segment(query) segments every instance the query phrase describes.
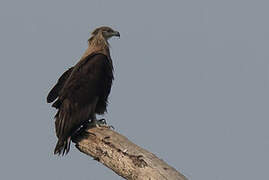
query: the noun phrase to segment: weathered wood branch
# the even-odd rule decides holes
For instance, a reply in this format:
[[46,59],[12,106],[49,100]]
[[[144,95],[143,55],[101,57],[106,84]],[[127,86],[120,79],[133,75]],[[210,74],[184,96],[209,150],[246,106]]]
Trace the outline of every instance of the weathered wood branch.
[[118,133],[108,128],[101,127],[103,128],[88,128],[80,133],[71,140],[76,143],[76,147],[82,152],[93,157],[96,160],[102,163],[109,168],[119,175],[128,180],[186,180],[188,179],[181,174],[162,160],[157,157],[152,153],[142,148],[131,142],[125,137]]

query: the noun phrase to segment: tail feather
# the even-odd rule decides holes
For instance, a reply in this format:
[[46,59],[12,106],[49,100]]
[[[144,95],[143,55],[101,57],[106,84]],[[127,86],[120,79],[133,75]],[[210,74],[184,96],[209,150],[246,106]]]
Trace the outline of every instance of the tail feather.
[[61,140],[59,139],[54,150],[54,154],[61,155],[66,155],[69,151],[70,149],[71,137],[70,137],[65,140]]

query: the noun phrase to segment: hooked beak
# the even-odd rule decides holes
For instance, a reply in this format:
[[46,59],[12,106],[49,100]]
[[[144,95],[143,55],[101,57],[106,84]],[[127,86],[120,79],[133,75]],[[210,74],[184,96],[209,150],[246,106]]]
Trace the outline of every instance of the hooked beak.
[[114,31],[113,33],[113,37],[114,36],[120,37],[120,33],[118,31]]

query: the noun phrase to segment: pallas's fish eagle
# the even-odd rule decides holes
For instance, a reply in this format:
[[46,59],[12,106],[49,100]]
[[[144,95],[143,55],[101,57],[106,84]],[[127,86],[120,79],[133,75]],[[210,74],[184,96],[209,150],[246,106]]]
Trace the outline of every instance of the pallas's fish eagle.
[[75,66],[72,67],[63,73],[56,84],[49,93],[47,97],[47,102],[49,103],[54,102],[52,106],[58,110],[55,116],[55,127],[58,140],[53,154],[63,155],[68,153],[70,149],[71,138],[80,128],[91,120],[91,122],[97,126],[98,122],[96,118],[96,114],[104,114],[106,111],[108,99],[110,92],[113,79],[113,67],[112,60],[110,55],[108,39],[113,36],[120,36],[120,33],[109,27],[104,26],[98,28],[93,31],[89,40],[88,41],[88,47],[82,57]]

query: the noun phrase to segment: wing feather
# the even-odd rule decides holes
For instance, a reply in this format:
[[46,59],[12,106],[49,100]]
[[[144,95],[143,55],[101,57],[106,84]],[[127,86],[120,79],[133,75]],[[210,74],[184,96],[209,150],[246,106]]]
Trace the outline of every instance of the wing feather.
[[58,80],[55,86],[52,88],[47,97],[47,102],[50,103],[52,102],[58,97],[59,93],[63,87],[66,81],[72,72],[74,68],[72,67],[70,68],[62,74],[60,78]]
[[59,113],[56,114],[56,119],[55,123],[56,127],[56,133],[59,138],[65,139],[72,135],[83,123],[89,119],[91,114],[94,113],[93,104],[96,98],[103,95],[104,90],[105,86],[104,83],[108,75],[108,67],[111,67],[110,60],[105,55],[101,54],[94,54],[96,55],[91,55],[86,58],[83,63],[77,64],[72,73],[68,79],[59,93],[59,97],[58,100],[60,104],[59,109]]

